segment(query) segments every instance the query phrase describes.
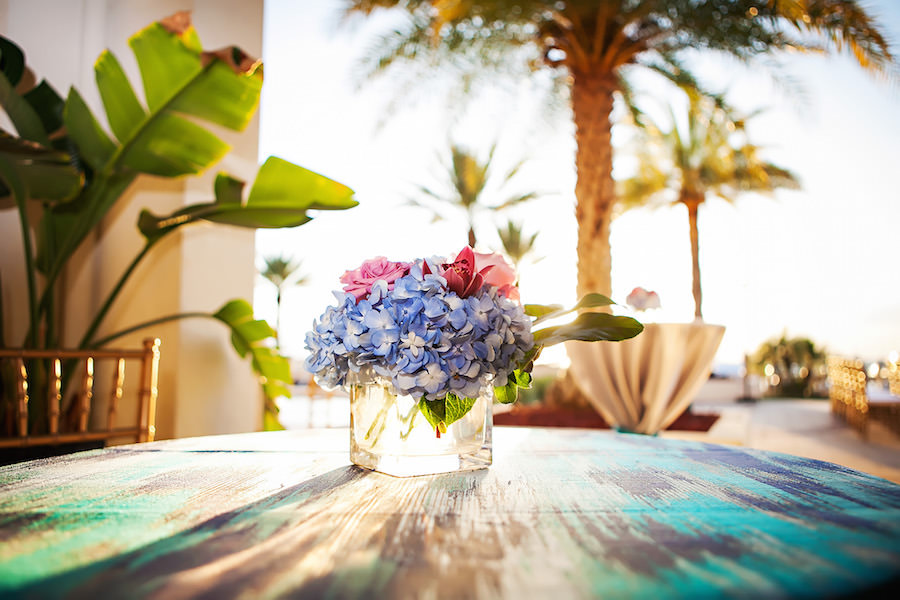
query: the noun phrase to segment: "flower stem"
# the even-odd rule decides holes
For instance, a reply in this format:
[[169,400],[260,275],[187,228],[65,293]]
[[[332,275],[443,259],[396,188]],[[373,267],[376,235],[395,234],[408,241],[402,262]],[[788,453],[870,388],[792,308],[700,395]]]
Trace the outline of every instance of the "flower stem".
[[[385,401],[382,406],[365,435],[364,439],[368,440],[371,436],[376,426],[380,421],[382,425],[372,444],[377,443],[378,438],[386,426],[386,422],[387,412],[394,403],[392,402]],[[386,387],[381,386],[384,395],[389,395],[393,400],[393,395],[387,391]]]
[[420,411],[417,403],[413,406],[412,416],[409,420],[409,426],[406,432],[401,434],[401,439],[405,441],[410,436],[415,424],[416,419]]

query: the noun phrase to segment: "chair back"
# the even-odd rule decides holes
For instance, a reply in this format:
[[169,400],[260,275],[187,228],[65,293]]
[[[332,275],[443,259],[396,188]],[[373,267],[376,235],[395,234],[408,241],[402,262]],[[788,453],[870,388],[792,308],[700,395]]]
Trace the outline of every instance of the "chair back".
[[866,393],[867,377],[862,361],[833,356],[827,358],[827,369],[829,384],[829,394],[832,412],[862,434],[866,436],[869,406]]
[[890,393],[896,396],[900,396],[900,361],[893,361],[888,363],[888,380]]
[[[0,396],[4,401],[0,407],[0,422],[5,423],[5,429],[0,432],[0,448],[100,441],[107,443],[118,438],[136,442],[145,442],[154,440],[160,339],[145,339],[141,350],[61,350],[0,349],[0,380],[4,379]],[[138,367],[136,417],[124,425],[119,424],[126,388],[126,363]],[[101,363],[109,363],[110,385],[103,397],[95,393],[95,388],[101,391],[104,386],[95,386],[95,373],[99,373]],[[92,407],[103,405],[105,400],[104,415],[94,419],[93,427],[88,427]],[[44,422],[37,433],[29,423]],[[38,402],[34,394],[43,394],[47,395]],[[47,410],[44,415],[33,414],[37,411]],[[67,389],[62,390],[64,379]]]

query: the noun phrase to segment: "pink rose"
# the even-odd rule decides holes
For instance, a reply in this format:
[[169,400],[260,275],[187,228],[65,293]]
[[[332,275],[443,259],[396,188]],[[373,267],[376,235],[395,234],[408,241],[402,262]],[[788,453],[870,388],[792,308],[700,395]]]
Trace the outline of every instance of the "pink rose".
[[384,280],[387,284],[389,290],[393,289],[395,281],[408,273],[411,266],[409,263],[387,261],[385,257],[380,256],[373,259],[366,260],[358,269],[346,272],[341,276],[340,281],[345,284],[344,291],[353,294],[357,302],[371,292],[372,286],[377,280]]
[[641,311],[658,308],[661,306],[658,294],[654,291],[648,291],[640,287],[635,287],[626,299],[626,303],[635,310]]
[[[500,253],[492,253],[488,254],[475,252],[475,270],[483,274],[485,283],[497,287],[500,293],[510,299],[515,300],[519,300],[519,292],[516,286],[517,274],[513,266],[512,267]],[[489,270],[485,271],[488,266]]]

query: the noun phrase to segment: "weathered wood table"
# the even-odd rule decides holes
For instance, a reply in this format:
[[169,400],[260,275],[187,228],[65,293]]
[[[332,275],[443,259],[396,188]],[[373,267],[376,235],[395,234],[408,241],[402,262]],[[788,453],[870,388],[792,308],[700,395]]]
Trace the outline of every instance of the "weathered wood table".
[[494,465],[488,470],[401,480],[349,465],[347,430],[317,430],[198,438],[112,448],[0,468],[0,597],[149,598],[382,597],[574,598],[583,597],[829,597],[892,589],[900,567],[900,486],[837,465],[776,453],[600,431],[496,428]]

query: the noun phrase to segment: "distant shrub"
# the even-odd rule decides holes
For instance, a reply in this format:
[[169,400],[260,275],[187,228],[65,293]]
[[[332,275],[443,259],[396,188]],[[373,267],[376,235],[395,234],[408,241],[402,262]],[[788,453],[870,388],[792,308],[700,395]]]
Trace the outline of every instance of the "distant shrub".
[[554,375],[546,375],[533,378],[531,389],[519,389],[518,403],[523,405],[528,404],[532,404],[542,402],[548,389],[558,377]]
[[827,394],[825,389],[826,369],[826,351],[807,338],[789,338],[783,333],[780,338],[764,342],[749,359],[747,367],[749,373],[763,376],[768,383],[770,396],[800,397],[823,397]]

